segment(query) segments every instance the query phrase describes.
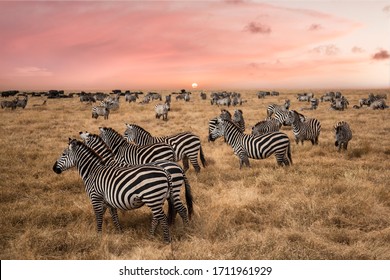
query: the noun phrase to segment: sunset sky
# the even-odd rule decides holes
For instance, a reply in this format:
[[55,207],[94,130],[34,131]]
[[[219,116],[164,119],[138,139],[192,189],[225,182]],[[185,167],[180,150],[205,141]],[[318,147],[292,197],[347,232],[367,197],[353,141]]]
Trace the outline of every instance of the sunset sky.
[[190,89],[193,82],[199,83],[198,89],[335,88],[390,88],[390,1],[359,1],[344,0],[336,1],[254,1],[215,0],[203,1],[161,1],[0,1],[0,90],[46,90],[53,89],[76,90],[109,90],[117,88],[125,90],[160,89]]

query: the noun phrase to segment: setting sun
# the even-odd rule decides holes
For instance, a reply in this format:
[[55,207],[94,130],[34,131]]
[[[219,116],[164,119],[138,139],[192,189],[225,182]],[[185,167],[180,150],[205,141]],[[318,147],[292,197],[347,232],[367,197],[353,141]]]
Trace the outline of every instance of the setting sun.
[[198,87],[198,84],[194,82],[193,84],[192,82],[192,88],[194,89]]

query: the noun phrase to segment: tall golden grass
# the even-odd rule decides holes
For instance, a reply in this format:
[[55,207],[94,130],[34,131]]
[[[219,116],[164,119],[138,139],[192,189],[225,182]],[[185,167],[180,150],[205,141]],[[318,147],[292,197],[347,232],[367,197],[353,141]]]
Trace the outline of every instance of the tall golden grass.
[[[351,108],[361,98],[384,90],[343,90],[343,94],[349,99],[350,107],[344,111],[330,111],[328,103],[321,103],[316,111],[303,111],[306,115],[320,120],[322,128],[318,147],[306,141],[303,146],[294,144],[291,128],[282,128],[292,141],[293,166],[286,168],[277,167],[275,157],[262,160],[250,160],[251,168],[239,168],[239,160],[221,138],[212,144],[207,141],[208,120],[218,115],[221,108],[210,105],[209,100],[201,100],[198,93],[193,93],[191,102],[173,101],[167,122],[155,119],[153,108],[157,101],[145,105],[125,103],[122,97],[119,112],[112,112],[108,120],[91,118],[91,105],[80,103],[78,98],[48,101],[46,106],[32,106],[42,103],[42,98],[32,97],[24,110],[1,110],[0,144],[1,223],[0,238],[0,259],[237,259],[390,259],[390,137],[390,110],[378,111],[366,109],[355,110]],[[163,244],[161,229],[153,236],[149,235],[151,214],[148,208],[118,213],[125,233],[117,233],[107,212],[102,235],[97,235],[93,210],[76,169],[57,175],[52,170],[52,166],[67,145],[68,137],[77,138],[79,130],[98,133],[98,126],[109,126],[123,133],[126,123],[137,123],[155,135],[167,135],[182,131],[191,131],[200,136],[209,165],[196,175],[192,166],[187,174],[191,184],[195,201],[195,215],[188,228],[184,228],[180,217],[171,228],[173,240],[169,245]],[[309,105],[297,102],[294,91],[285,90],[280,96],[257,99],[254,91],[240,91],[247,102],[238,108],[243,109],[247,134],[256,122],[265,118],[267,105],[271,103],[282,104],[286,98],[291,99],[293,110]],[[340,120],[347,121],[354,132],[347,152],[338,153],[334,144],[333,125]],[[325,91],[314,91],[318,97]],[[165,96],[170,91],[161,91]]]

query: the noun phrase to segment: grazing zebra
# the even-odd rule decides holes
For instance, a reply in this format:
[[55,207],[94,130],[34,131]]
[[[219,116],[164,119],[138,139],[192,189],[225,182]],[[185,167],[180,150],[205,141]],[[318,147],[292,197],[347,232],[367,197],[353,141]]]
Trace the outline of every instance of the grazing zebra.
[[174,135],[158,137],[154,137],[147,131],[141,127],[135,124],[126,124],[126,128],[124,136],[128,141],[131,141],[138,145],[150,145],[154,143],[165,143],[171,146],[175,153],[176,161],[182,160],[183,162],[184,171],[187,171],[189,169],[189,165],[188,160],[190,161],[194,168],[196,172],[200,172],[200,167],[198,161],[198,153],[203,166],[204,168],[206,165],[206,161],[203,152],[199,136],[196,135],[190,132],[182,132]]
[[305,140],[309,140],[311,141],[313,145],[318,145],[318,140],[320,133],[321,129],[321,125],[319,121],[315,118],[307,119],[303,122],[301,120],[298,112],[294,110],[293,111],[289,111],[289,121],[288,121],[292,126],[293,133],[297,144],[301,141],[302,145]]
[[241,132],[244,132],[245,130],[245,123],[242,110],[240,109],[236,109],[233,116],[232,120],[239,128]]
[[2,109],[7,108],[11,108],[12,110],[16,109],[17,105],[17,100],[15,99],[16,100],[8,101],[1,101],[1,107]]
[[347,147],[349,142],[352,138],[352,132],[350,128],[348,123],[344,121],[340,121],[334,126],[335,140],[335,146],[339,148],[338,149],[339,153],[341,149],[347,150]]
[[[183,169],[176,163],[171,161],[156,161],[158,162],[148,163],[150,164],[162,167],[171,175],[172,179],[172,189],[173,197],[174,209],[180,209],[179,213],[182,218],[185,225],[188,225],[193,213],[193,200],[191,192],[191,187]],[[110,164],[116,166],[126,166],[130,167],[134,166],[122,161],[116,159],[114,154],[111,150],[99,135],[95,134],[91,134],[87,132],[79,132],[81,138],[87,146],[94,150],[102,159],[106,165]],[[188,210],[188,216],[187,214],[187,210],[182,203],[180,199],[180,191],[183,183],[185,187],[185,194]],[[174,221],[174,216],[169,212],[170,223]],[[172,207],[168,207],[169,211],[173,211]]]
[[290,141],[287,135],[281,132],[274,132],[254,137],[250,135],[242,133],[236,125],[232,121],[219,119],[218,120],[218,124],[209,136],[210,140],[213,141],[219,137],[223,136],[228,144],[232,147],[235,154],[239,157],[240,170],[244,164],[249,167],[249,158],[256,159],[263,159],[268,157],[273,154],[275,155],[277,163],[281,166],[283,165],[287,166],[292,164]]
[[129,164],[135,165],[148,163],[162,160],[166,160],[175,161],[175,153],[171,146],[165,143],[158,143],[140,146],[127,142],[125,138],[112,128],[104,127],[99,128],[100,132],[100,136],[111,150],[112,150],[118,160],[123,161]]
[[104,119],[108,119],[110,111],[106,106],[93,106],[92,109],[92,118],[98,119],[97,118],[100,116],[104,116]]
[[156,104],[154,109],[156,114],[155,115],[156,118],[160,119],[161,115],[162,116],[164,121],[167,121],[168,119],[169,104],[169,103],[165,102],[167,103],[161,104]]
[[267,119],[256,123],[252,128],[252,135],[255,136],[261,135],[263,134],[272,132],[276,132],[280,130],[281,124],[280,122],[273,118],[267,118]]
[[118,218],[117,209],[124,210],[131,210],[139,208],[144,205],[150,207],[152,212],[152,222],[150,232],[153,235],[159,223],[161,223],[165,243],[171,241],[167,217],[163,210],[163,205],[165,201],[170,195],[172,188],[171,176],[162,168],[158,166],[148,165],[142,165],[131,167],[122,167],[106,165],[99,155],[83,143],[74,139],[69,139],[69,146],[64,151],[61,157],[53,164],[53,171],[59,174],[72,167],[76,166],[81,177],[84,182],[86,191],[91,201],[96,218],[97,229],[98,233],[102,233],[103,216],[107,208],[109,208],[114,224],[119,231],[122,231]]

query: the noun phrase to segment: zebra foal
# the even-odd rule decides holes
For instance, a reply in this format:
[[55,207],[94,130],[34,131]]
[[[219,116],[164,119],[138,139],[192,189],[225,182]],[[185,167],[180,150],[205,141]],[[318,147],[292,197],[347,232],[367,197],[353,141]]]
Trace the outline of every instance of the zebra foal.
[[256,159],[264,159],[273,154],[275,155],[278,165],[285,166],[292,164],[290,141],[287,135],[281,132],[274,132],[254,137],[250,135],[242,133],[238,127],[231,121],[227,120],[223,120],[219,118],[218,120],[218,124],[209,135],[210,140],[213,141],[219,137],[225,136],[224,137],[226,141],[233,149],[235,154],[239,157],[240,170],[244,164],[249,167],[249,158]]
[[347,150],[347,147],[349,142],[352,138],[352,132],[348,123],[344,121],[340,121],[339,123],[338,121],[334,127],[335,141],[335,146],[338,147],[338,151],[339,153],[341,149]]
[[153,235],[159,223],[161,224],[163,232],[164,242],[170,242],[171,240],[167,217],[163,210],[163,205],[165,201],[170,195],[172,188],[171,176],[161,167],[149,165],[141,165],[133,167],[122,167],[106,165],[101,157],[83,143],[74,139],[69,139],[69,146],[64,151],[61,157],[53,164],[53,171],[58,174],[75,166],[85,185],[85,189],[91,201],[95,215],[98,234],[102,232],[103,216],[107,208],[109,208],[113,222],[118,230],[122,231],[118,218],[117,209],[124,210],[131,210],[139,208],[145,205],[151,209],[152,213],[152,222],[150,232]]

